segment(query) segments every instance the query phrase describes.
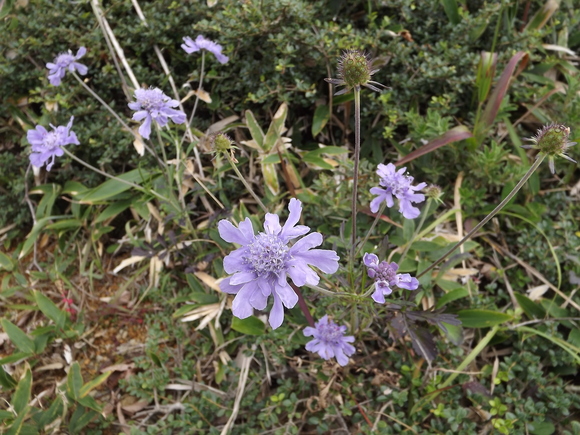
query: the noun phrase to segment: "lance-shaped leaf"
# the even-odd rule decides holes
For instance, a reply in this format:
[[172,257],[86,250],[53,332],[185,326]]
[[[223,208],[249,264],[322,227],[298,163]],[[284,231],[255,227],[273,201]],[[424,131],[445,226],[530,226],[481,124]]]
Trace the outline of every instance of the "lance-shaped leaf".
[[473,136],[466,126],[461,125],[453,128],[437,138],[431,141],[425,145],[410,153],[395,163],[396,166],[400,166],[436,150],[437,149],[448,144],[470,138]]
[[263,149],[264,141],[264,134],[261,128],[257,122],[254,115],[250,110],[246,110],[245,114],[246,122],[252,138],[260,149]]
[[288,107],[286,103],[283,103],[276,112],[267,132],[264,141],[263,147],[266,152],[271,151],[280,139],[281,141],[282,134],[285,130],[284,126],[288,111]]
[[[526,52],[519,51],[511,58],[501,75],[487,103],[481,119],[481,130],[476,125],[476,131],[482,133],[490,127],[494,122],[504,97],[510,84],[512,76],[515,77],[525,68],[529,60],[529,56]],[[479,137],[477,133],[475,137]],[[517,70],[516,69],[519,63],[519,66]]]
[[477,93],[479,102],[482,103],[487,99],[495,73],[497,61],[497,54],[483,51],[481,54],[480,61],[478,65],[476,80]]
[[536,12],[532,18],[525,27],[525,31],[530,30],[538,30],[542,28],[547,22],[559,7],[561,0],[548,0],[541,9]]

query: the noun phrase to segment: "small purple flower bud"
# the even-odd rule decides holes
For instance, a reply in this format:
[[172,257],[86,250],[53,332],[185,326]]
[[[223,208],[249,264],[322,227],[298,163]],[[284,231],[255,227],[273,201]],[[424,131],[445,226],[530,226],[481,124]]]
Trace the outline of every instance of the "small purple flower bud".
[[323,359],[328,360],[333,357],[336,357],[338,363],[342,366],[347,366],[349,359],[348,357],[354,354],[356,350],[350,343],[354,342],[354,336],[345,336],[346,326],[339,326],[331,320],[325,315],[316,323],[314,327],[306,327],[302,333],[306,336],[312,336],[315,338],[306,344],[306,350],[318,353]]

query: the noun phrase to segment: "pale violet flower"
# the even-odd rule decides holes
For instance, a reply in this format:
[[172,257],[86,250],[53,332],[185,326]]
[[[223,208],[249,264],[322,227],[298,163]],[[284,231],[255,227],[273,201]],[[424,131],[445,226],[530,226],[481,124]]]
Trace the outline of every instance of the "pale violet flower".
[[328,360],[333,357],[336,357],[338,363],[342,366],[348,365],[349,357],[355,353],[355,348],[351,343],[355,340],[353,336],[345,336],[346,326],[339,326],[331,320],[326,315],[316,322],[314,327],[305,327],[303,333],[306,336],[312,336],[313,340],[309,341],[305,346],[306,350],[318,353],[323,359]]
[[407,168],[402,168],[397,171],[394,164],[390,163],[386,165],[379,164],[376,172],[380,178],[379,185],[382,187],[374,187],[370,189],[371,193],[378,196],[371,201],[370,206],[371,212],[376,213],[379,209],[380,203],[384,201],[389,208],[394,205],[394,196],[399,200],[399,210],[406,219],[415,219],[420,213],[419,209],[413,206],[412,203],[418,203],[424,201],[425,195],[414,192],[420,190],[426,187],[427,183],[421,183],[415,186],[412,185],[413,177],[405,174]]
[[207,39],[203,35],[198,35],[195,41],[190,37],[183,37],[184,43],[180,46],[189,54],[199,51],[202,49],[204,49],[212,53],[221,64],[227,63],[229,59],[227,56],[222,54],[222,46],[212,41]]
[[85,75],[89,69],[85,65],[75,62],[85,55],[86,51],[86,47],[80,47],[74,56],[69,49],[68,53],[62,53],[57,56],[54,61],[46,64],[46,66],[49,70],[48,78],[50,83],[54,86],[59,86],[65,75],[67,69],[71,72],[76,71],[81,75]]
[[314,266],[326,273],[335,273],[339,267],[337,254],[333,250],[311,249],[321,245],[323,239],[320,233],[311,233],[289,246],[291,240],[304,235],[311,231],[308,226],[296,225],[300,219],[302,208],[301,202],[293,197],[289,204],[289,215],[283,227],[279,224],[279,215],[267,213],[265,217],[264,232],[254,233],[251,221],[248,217],[236,227],[227,220],[222,220],[217,224],[220,237],[227,242],[242,245],[224,258],[223,266],[226,273],[233,275],[224,279],[219,285],[223,292],[236,295],[232,307],[233,314],[242,320],[253,314],[253,309],[262,310],[266,308],[269,297],[273,296],[273,306],[269,316],[269,323],[275,330],[282,324],[284,317],[283,305],[292,309],[298,301],[298,296],[287,281],[288,276],[296,286],[300,287],[306,284],[317,285],[320,277],[309,266]]
[[401,288],[409,290],[416,290],[419,285],[418,280],[409,274],[396,274],[399,267],[395,262],[389,264],[386,260],[379,263],[379,258],[374,254],[365,253],[363,259],[364,263],[368,268],[367,272],[369,277],[375,280],[375,290],[372,297],[375,302],[385,304],[385,297],[391,294],[394,288]]
[[35,128],[27,131],[27,140],[32,146],[32,152],[29,157],[31,163],[36,167],[41,167],[46,163],[46,168],[49,172],[53,165],[56,156],[62,156],[64,152],[61,147],[71,144],[80,145],[75,133],[70,130],[72,126],[74,118],[72,115],[67,126],[60,126],[56,127],[52,125],[53,131],[47,131],[43,126],[39,125]]
[[179,106],[179,102],[167,96],[159,88],[151,88],[149,89],[137,89],[134,94],[136,101],[128,104],[131,109],[136,111],[132,118],[133,120],[138,121],[144,120],[143,124],[139,127],[139,132],[143,138],[149,139],[151,131],[151,120],[156,121],[159,126],[163,127],[168,124],[170,118],[175,124],[180,124],[186,122],[186,115],[181,111],[172,108]]

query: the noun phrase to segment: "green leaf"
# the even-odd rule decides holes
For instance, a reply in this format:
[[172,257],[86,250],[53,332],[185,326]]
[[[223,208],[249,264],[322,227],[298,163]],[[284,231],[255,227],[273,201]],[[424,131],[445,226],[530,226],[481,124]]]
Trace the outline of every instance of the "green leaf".
[[37,304],[40,310],[51,320],[55,323],[58,328],[62,329],[64,326],[67,318],[65,312],[59,308],[53,301],[40,292],[35,290],[33,293]]
[[28,354],[35,354],[35,346],[33,340],[23,331],[17,326],[5,318],[1,318],[0,323],[4,330],[8,335],[12,343],[21,351]]
[[261,128],[257,122],[253,114],[250,110],[246,110],[245,115],[247,125],[253,140],[257,143],[260,148],[264,149],[264,134]]
[[71,216],[65,215],[59,216],[51,216],[43,218],[37,221],[33,227],[30,233],[28,234],[19,254],[19,260],[25,256],[29,253],[37,239],[38,236],[43,228],[52,220],[69,218]]
[[543,421],[545,422],[533,422],[533,429],[528,430],[533,435],[552,435],[556,430],[555,426],[553,423],[547,422]]
[[440,0],[446,14],[451,24],[456,25],[460,22],[460,18],[458,6],[456,0]]
[[105,372],[94,379],[84,384],[80,390],[80,398],[82,398],[88,395],[92,390],[100,385],[107,380],[107,378],[113,373],[111,372]]
[[321,105],[316,108],[314,115],[311,131],[313,137],[316,137],[322,130],[330,119],[330,109],[328,105]]
[[9,428],[5,433],[4,435],[17,435],[21,434],[21,431],[24,420],[27,416],[30,407],[26,407],[18,416],[13,422],[11,426]]
[[234,316],[231,327],[235,330],[241,333],[248,335],[263,335],[265,332],[265,324],[261,320],[254,316],[249,317],[244,319],[240,319]]
[[463,298],[469,296],[469,293],[467,289],[463,287],[459,287],[447,293],[437,300],[436,308],[439,308],[443,306],[452,301]]
[[50,183],[52,184],[47,184],[36,187],[30,191],[30,194],[38,194],[42,193],[43,197],[39,203],[36,210],[36,216],[37,220],[47,216],[51,215],[54,204],[61,190],[61,186],[56,184]]
[[308,153],[302,157],[303,162],[311,164],[322,169],[330,170],[335,169],[333,168],[335,167],[328,163],[322,158],[318,156],[312,155],[309,154],[311,153]]
[[51,224],[46,225],[45,229],[58,230],[68,229],[73,228],[78,228],[82,226],[82,222],[78,219],[63,219]]
[[97,217],[94,221],[94,223],[99,223],[114,217],[116,216],[128,208],[131,204],[133,200],[121,200],[123,201],[118,201],[110,205],[103,210]]
[[1,365],[0,366],[0,384],[3,388],[7,390],[11,390],[15,385],[16,387],[17,383],[12,376],[5,371]]
[[273,195],[277,195],[280,189],[278,181],[276,166],[272,164],[264,164],[262,161],[261,167],[264,180],[265,184],[268,189]]
[[61,398],[57,395],[49,408],[49,409],[44,411],[38,419],[37,424],[38,422],[38,427],[43,428],[55,420],[58,416],[62,414],[63,410],[63,404]]
[[8,271],[12,271],[14,266],[14,264],[12,260],[9,256],[2,252],[0,252],[0,267],[3,268]]
[[444,333],[449,341],[456,346],[460,346],[463,342],[463,329],[461,325],[451,325],[442,321],[441,323],[445,328],[441,328],[438,324],[439,329]]
[[[115,179],[110,179],[95,188],[83,193],[79,194],[74,198],[84,204],[95,204],[112,198],[119,194],[132,188],[130,185]],[[119,179],[138,184],[149,177],[149,171],[139,169],[135,169],[124,174],[117,176]]]
[[503,313],[489,310],[477,309],[470,309],[466,310],[462,310],[457,313],[464,327],[473,328],[485,328],[490,327],[512,320],[513,316]]
[[78,406],[75,411],[72,415],[69,422],[69,431],[73,434],[81,433],[81,431],[84,427],[90,423],[92,419],[96,417],[98,413],[90,409]]
[[67,381],[67,392],[73,399],[78,400],[80,397],[80,392],[83,385],[83,379],[81,373],[80,365],[75,361],[71,366],[69,370]]
[[541,319],[545,317],[546,313],[543,307],[539,304],[533,301],[526,296],[519,293],[515,293],[514,295],[517,301],[527,316],[532,319],[534,318]]
[[275,146],[277,141],[281,138],[282,132],[284,129],[284,125],[288,111],[288,107],[286,103],[283,103],[278,109],[275,114],[273,119],[269,127],[264,140],[263,148],[265,152],[269,152]]
[[32,384],[32,374],[30,369],[28,368],[20,381],[19,381],[11,400],[11,403],[17,415],[20,415],[27,406],[30,401]]

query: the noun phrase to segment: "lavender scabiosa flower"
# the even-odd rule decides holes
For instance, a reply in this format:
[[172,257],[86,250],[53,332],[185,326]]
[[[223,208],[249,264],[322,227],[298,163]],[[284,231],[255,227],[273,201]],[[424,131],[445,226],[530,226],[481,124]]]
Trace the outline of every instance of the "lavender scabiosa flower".
[[67,68],[70,72],[77,71],[81,75],[85,75],[89,69],[85,65],[75,62],[85,55],[86,51],[86,47],[80,47],[74,56],[69,49],[68,53],[62,53],[57,56],[54,61],[46,64],[46,66],[49,70],[48,78],[50,83],[54,86],[59,86],[65,75]]
[[180,124],[186,122],[186,115],[182,112],[172,108],[180,105],[178,101],[170,98],[157,88],[151,88],[149,89],[137,89],[134,94],[136,101],[128,104],[131,109],[136,111],[132,118],[133,120],[138,121],[144,120],[143,124],[139,127],[139,132],[143,138],[149,139],[151,131],[151,121],[155,120],[161,128],[168,124],[170,118],[175,124]]
[[32,146],[32,152],[29,157],[31,164],[37,167],[41,167],[46,163],[46,168],[49,172],[53,165],[56,156],[62,156],[64,153],[62,147],[70,144],[80,145],[75,133],[70,130],[74,119],[72,115],[67,126],[60,126],[56,127],[51,124],[53,131],[49,132],[41,125],[36,126],[35,129],[27,130],[27,140]]
[[273,296],[273,306],[269,316],[269,323],[275,330],[282,324],[284,317],[283,305],[292,309],[298,301],[298,297],[287,281],[287,275],[298,288],[306,284],[317,285],[320,277],[308,266],[314,266],[326,273],[333,273],[337,271],[339,258],[333,250],[311,249],[323,243],[322,235],[316,232],[307,235],[289,247],[288,242],[311,231],[308,226],[296,225],[300,218],[302,207],[300,200],[292,198],[289,204],[289,215],[283,227],[279,224],[279,215],[267,213],[265,217],[264,230],[256,235],[249,217],[241,222],[237,228],[227,220],[221,220],[218,224],[218,230],[222,240],[242,246],[225,257],[223,264],[226,272],[233,275],[224,279],[219,285],[223,292],[236,295],[232,305],[233,314],[237,317],[243,319],[252,315],[254,309],[265,310],[269,296]]
[[353,336],[344,336],[347,326],[339,326],[331,320],[325,315],[316,323],[314,327],[308,327],[304,328],[303,335],[315,337],[305,345],[307,351],[318,353],[323,359],[328,360],[333,357],[336,357],[338,363],[342,366],[348,365],[349,357],[357,351],[354,346],[350,344],[355,340]]
[[399,210],[406,219],[413,219],[420,215],[419,208],[413,207],[412,203],[421,203],[426,197],[422,194],[414,192],[420,190],[426,187],[427,183],[421,183],[415,186],[412,185],[414,178],[405,174],[407,168],[402,168],[397,171],[394,164],[390,163],[386,165],[379,164],[376,172],[380,177],[379,187],[374,187],[370,189],[371,193],[378,196],[371,201],[370,208],[374,214],[379,210],[379,206],[382,201],[385,201],[388,207],[392,207],[394,204],[393,196],[399,200]]
[[418,280],[409,274],[396,274],[399,267],[395,262],[389,264],[386,260],[379,263],[378,257],[374,254],[365,253],[363,259],[364,264],[368,267],[367,273],[369,277],[375,280],[375,291],[372,295],[373,300],[378,303],[385,304],[385,296],[390,295],[395,287],[411,290],[416,290],[419,285]]
[[221,64],[224,64],[228,62],[229,58],[222,54],[222,46],[212,41],[207,39],[203,35],[198,35],[195,41],[190,37],[183,37],[184,43],[180,46],[189,54],[199,51],[202,49],[204,49],[212,53]]
[[540,151],[536,159],[542,154],[547,155],[549,162],[549,167],[552,174],[556,173],[555,172],[554,158],[557,156],[564,158],[576,164],[577,162],[565,154],[566,150],[578,142],[569,142],[570,128],[560,124],[553,123],[538,130],[536,135],[527,139],[533,143],[533,145],[523,145],[522,148],[532,148],[537,149]]

